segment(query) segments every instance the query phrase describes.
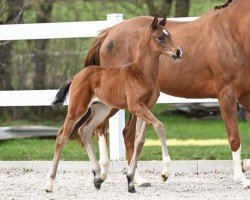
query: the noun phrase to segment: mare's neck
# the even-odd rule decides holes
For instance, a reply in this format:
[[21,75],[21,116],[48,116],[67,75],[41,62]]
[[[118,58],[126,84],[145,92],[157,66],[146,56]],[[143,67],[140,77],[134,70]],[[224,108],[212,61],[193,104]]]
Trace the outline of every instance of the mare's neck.
[[141,47],[140,45],[139,55],[137,61],[133,64],[132,68],[141,74],[142,74],[145,79],[156,80],[158,76],[159,64],[159,59],[160,53],[157,53],[152,50],[151,49],[149,43],[150,42],[142,42]]

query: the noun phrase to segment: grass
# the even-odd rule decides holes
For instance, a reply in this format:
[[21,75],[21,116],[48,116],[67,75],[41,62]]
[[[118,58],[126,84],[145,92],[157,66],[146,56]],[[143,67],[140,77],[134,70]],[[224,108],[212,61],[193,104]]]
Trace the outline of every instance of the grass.
[[[165,105],[158,105],[154,107],[154,112],[161,121],[166,125],[170,156],[174,159],[231,159],[231,154],[226,139],[226,132],[222,120],[201,120],[189,119],[179,116],[163,116],[158,113],[165,107]],[[129,2],[125,2],[118,4],[106,3],[105,5],[97,2],[93,3],[83,3],[80,1],[75,1],[69,5],[63,2],[56,3],[52,15],[52,21],[56,22],[61,21],[81,21],[97,19],[102,20],[106,19],[106,14],[116,12],[123,13],[125,19],[140,15],[147,15],[147,9],[145,5],[139,9]],[[0,160],[51,160],[53,156],[54,139],[15,139],[17,140],[0,141]],[[145,146],[141,154],[141,160],[161,160],[161,149],[159,145],[159,141],[157,136],[150,127],[147,132],[147,138]],[[211,0],[207,1],[199,0],[191,0],[191,6],[189,16],[199,16],[212,9],[216,5],[220,5],[227,0]],[[74,142],[68,142],[63,152],[62,157],[63,160],[89,160],[85,150],[80,148],[80,146]],[[249,145],[250,141],[248,134],[250,131],[250,124],[240,122],[239,126],[242,144],[242,158],[249,158],[250,153],[250,149]],[[11,122],[1,120],[0,126],[17,125],[29,125],[31,121],[23,120],[19,120]],[[24,12],[24,23],[35,22],[35,11]],[[38,123],[41,125],[61,126],[62,121],[44,121]],[[50,46],[52,52],[54,48],[58,49],[59,40],[54,40]],[[83,43],[77,40],[73,49],[82,49]],[[94,140],[95,149],[98,149],[96,139]],[[27,43],[22,43],[22,46]],[[23,52],[23,47],[20,51]]]
[[[159,104],[153,108],[153,111],[160,120],[164,122],[167,132],[167,137],[169,149],[169,152],[172,158],[176,160],[209,159],[231,159],[231,154],[229,146],[227,145],[226,132],[222,119],[205,119],[207,120],[188,119],[184,117],[175,115],[167,116],[159,114],[161,110],[165,109],[167,105]],[[53,139],[18,139],[14,140],[0,141],[0,160],[52,160],[53,156],[53,148],[55,140]],[[157,134],[149,127],[147,131],[147,140],[140,156],[140,160],[161,160],[161,150]],[[62,153],[62,160],[88,160],[88,159],[85,149],[83,149],[75,142],[69,141]],[[242,158],[250,158],[250,139],[249,135],[250,131],[250,123],[240,122],[239,125],[242,147]],[[98,155],[97,138],[94,138],[94,145]]]

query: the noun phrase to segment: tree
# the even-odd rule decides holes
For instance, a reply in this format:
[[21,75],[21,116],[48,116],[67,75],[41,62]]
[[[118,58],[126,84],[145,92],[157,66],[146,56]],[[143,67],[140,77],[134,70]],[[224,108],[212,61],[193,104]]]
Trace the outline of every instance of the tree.
[[[153,1],[151,0],[146,0],[145,2],[148,8],[149,15],[154,16],[156,15],[163,16],[166,14],[168,16],[170,15],[172,7],[173,7],[172,5],[174,4],[174,0],[157,0]],[[178,17],[183,17],[188,16],[190,4],[190,0],[176,0],[175,3],[175,16]]]
[[[48,45],[49,40],[35,40],[33,45],[32,48],[33,56],[34,54],[33,60],[35,64],[35,72],[33,80],[33,89],[45,89],[45,80],[46,66],[47,62],[46,49]],[[51,15],[54,1],[49,0],[41,1],[41,0],[37,2],[36,7],[37,7],[36,12],[36,22],[39,23],[46,23],[50,22]]]
[[169,16],[171,9],[173,1],[174,0],[162,0],[158,1],[146,0],[146,4],[148,8],[149,14],[149,15],[154,16],[156,15],[163,16],[166,14],[168,16]]
[[188,16],[189,12],[190,4],[190,0],[178,0],[176,1],[176,5],[175,16],[178,17],[184,17]]
[[[33,89],[37,90],[46,89],[45,79],[47,63],[47,57],[46,50],[48,46],[49,40],[43,39],[44,40],[40,40],[28,41],[28,45],[33,55],[32,60],[34,62],[35,66],[34,74],[32,82],[33,86]],[[39,0],[35,2],[34,1],[31,7],[33,10],[35,7],[36,17],[36,23],[46,23],[50,22],[51,18],[52,9],[53,9],[54,0]],[[34,107],[31,112],[35,114],[34,116],[41,116],[44,112],[44,111],[43,107]]]
[[[13,90],[12,79],[12,59],[11,61],[12,55],[11,56],[13,44],[11,41],[3,41],[1,42],[0,43],[0,90]],[[4,0],[0,2],[0,24],[16,24],[22,21],[23,11],[27,8],[29,1],[27,0],[26,1],[22,0]],[[18,114],[17,115],[18,110],[14,107],[10,110],[5,108],[1,108],[1,111],[2,115],[8,116],[11,110],[13,117],[15,118]]]
[[[4,41],[0,43],[0,90],[13,90],[13,88],[11,80],[11,56],[12,42],[8,41]],[[22,15],[28,3],[28,1],[18,0],[4,0],[6,1],[1,1],[0,6],[1,4],[0,20],[0,24],[14,24],[19,23],[22,19]]]

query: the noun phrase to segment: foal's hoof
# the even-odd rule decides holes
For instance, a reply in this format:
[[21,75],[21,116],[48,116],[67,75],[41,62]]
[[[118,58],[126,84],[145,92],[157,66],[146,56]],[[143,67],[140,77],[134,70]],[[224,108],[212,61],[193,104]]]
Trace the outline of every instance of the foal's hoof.
[[101,185],[104,181],[100,179],[94,179],[94,185],[97,190],[100,190],[101,186]]
[[139,187],[151,187],[151,183],[146,179],[143,178],[138,175],[135,175],[133,183]]
[[138,183],[138,187],[151,187],[151,183],[150,182],[147,182],[139,184]]
[[45,189],[46,193],[52,193],[53,189],[53,180],[52,182],[51,180],[47,182],[46,187]]
[[167,176],[163,174],[161,174],[162,179],[165,183],[168,179],[168,176]]
[[46,193],[52,193],[52,190],[46,189],[45,188]]
[[136,193],[135,187],[133,186],[128,186],[128,192],[131,193]]
[[105,181],[99,178],[96,178],[96,172],[94,170],[92,171],[94,175],[94,181],[93,181],[94,183],[94,187],[98,190],[100,190],[101,186],[101,184]]

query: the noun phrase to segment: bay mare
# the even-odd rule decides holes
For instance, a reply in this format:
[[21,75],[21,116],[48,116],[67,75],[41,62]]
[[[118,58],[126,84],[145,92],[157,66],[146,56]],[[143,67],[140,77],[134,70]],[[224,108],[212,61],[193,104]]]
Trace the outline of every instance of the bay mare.
[[[180,97],[193,98],[218,98],[223,119],[226,127],[228,140],[232,152],[234,176],[234,181],[245,187],[250,188],[250,182],[245,176],[242,171],[241,160],[241,149],[237,118],[237,102],[241,103],[250,113],[250,11],[250,0],[233,0],[208,12],[195,21],[191,22],[174,22],[168,21],[167,26],[174,39],[180,46],[184,52],[184,58],[179,62],[171,62],[169,57],[163,55],[160,58],[160,66],[158,79],[161,91],[167,94]],[[89,50],[86,60],[85,67],[92,64],[104,66],[117,66],[121,67],[134,61],[138,54],[138,47],[143,37],[142,33],[148,26],[153,18],[144,16],[146,17],[136,17],[125,21],[111,28],[104,30],[94,41]],[[127,153],[127,158],[129,163],[134,149],[135,127],[136,118],[132,117],[123,132],[124,136]],[[105,127],[105,122],[98,129],[99,132],[103,132]]]

